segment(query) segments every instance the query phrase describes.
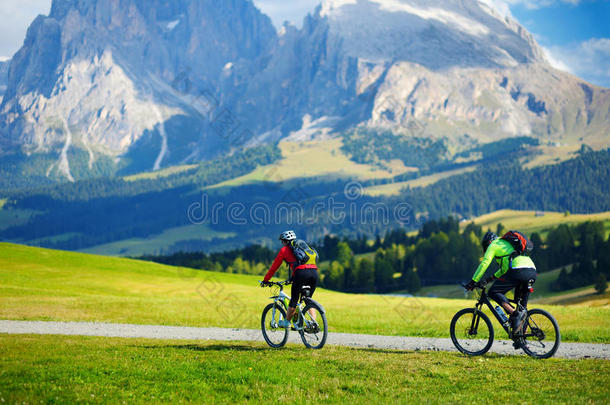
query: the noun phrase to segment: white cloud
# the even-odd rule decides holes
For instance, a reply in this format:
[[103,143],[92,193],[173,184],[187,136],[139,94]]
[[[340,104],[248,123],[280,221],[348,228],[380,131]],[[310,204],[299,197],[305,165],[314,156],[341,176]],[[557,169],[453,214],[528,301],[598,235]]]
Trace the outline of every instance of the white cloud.
[[526,8],[531,9],[537,9],[551,6],[557,3],[565,3],[574,5],[578,5],[582,0],[503,0],[506,4],[511,5],[523,4]]
[[550,63],[557,68],[565,70],[594,84],[610,88],[610,38],[595,38],[580,42],[576,42],[563,46],[551,46],[546,49],[548,58]]

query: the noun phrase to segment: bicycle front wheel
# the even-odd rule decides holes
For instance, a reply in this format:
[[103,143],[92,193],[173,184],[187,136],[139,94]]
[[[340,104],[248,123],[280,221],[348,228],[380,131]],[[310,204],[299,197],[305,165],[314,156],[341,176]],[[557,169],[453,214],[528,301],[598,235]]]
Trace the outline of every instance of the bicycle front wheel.
[[490,349],[493,343],[494,335],[494,330],[490,320],[484,313],[477,309],[473,308],[467,308],[459,311],[453,318],[450,325],[450,334],[454,345],[461,353],[472,356],[483,355]]
[[323,313],[317,305],[307,305],[303,311],[298,324],[300,336],[305,346],[312,349],[321,349],[325,344],[328,334],[328,329],[327,321],[324,311]]
[[551,357],[556,353],[560,343],[560,333],[558,325],[555,319],[546,311],[539,309],[533,309],[528,311],[528,315],[523,325],[522,349],[530,356],[537,358],[543,359]]
[[285,345],[288,339],[288,328],[285,328],[278,326],[278,321],[286,319],[286,313],[284,309],[281,305],[275,303],[271,303],[264,308],[261,319],[261,327],[263,336],[267,344],[273,348],[279,348]]

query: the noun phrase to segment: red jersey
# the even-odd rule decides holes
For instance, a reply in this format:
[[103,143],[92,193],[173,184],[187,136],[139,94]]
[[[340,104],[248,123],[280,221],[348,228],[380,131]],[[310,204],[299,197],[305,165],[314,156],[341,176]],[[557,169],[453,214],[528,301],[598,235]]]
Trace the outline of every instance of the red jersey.
[[287,262],[292,272],[292,276],[294,276],[294,272],[298,269],[311,268],[316,268],[318,267],[312,264],[307,264],[296,266],[297,260],[294,255],[291,248],[288,246],[283,246],[280,250],[270,268],[264,278],[265,282],[269,281],[283,262],[283,260]]

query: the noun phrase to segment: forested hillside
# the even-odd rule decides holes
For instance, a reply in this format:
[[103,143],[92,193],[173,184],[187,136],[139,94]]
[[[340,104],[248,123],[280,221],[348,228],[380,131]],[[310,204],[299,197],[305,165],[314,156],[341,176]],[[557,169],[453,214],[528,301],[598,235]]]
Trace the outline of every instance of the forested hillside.
[[[217,250],[245,246],[262,238],[267,241],[288,225],[314,241],[330,233],[348,236],[384,234],[390,229],[405,227],[415,230],[421,222],[450,215],[467,218],[502,209],[569,211],[576,213],[600,212],[610,210],[610,182],[610,151],[585,152],[573,159],[556,165],[527,169],[510,160],[485,165],[476,171],[454,176],[425,187],[404,190],[396,197],[351,196],[344,193],[350,179],[338,178],[321,179],[317,178],[265,181],[243,185],[210,188],[206,187],[248,172],[261,165],[269,165],[281,156],[275,147],[257,147],[235,154],[231,159],[215,161],[157,178],[121,179],[96,179],[31,190],[2,191],[0,200],[5,200],[0,213],[4,221],[0,229],[0,236],[3,240],[71,250],[77,250],[136,237],[145,238],[177,227],[194,225],[189,213],[193,205],[205,203],[226,209],[217,217],[195,222],[211,230],[211,236],[206,240],[193,239],[187,236],[164,247],[163,254],[180,251]],[[260,204],[277,216],[263,221],[255,220],[252,214]],[[226,208],[240,204],[241,218],[230,218]],[[339,222],[329,214],[332,204],[343,207]],[[281,203],[290,204],[299,212],[277,210]],[[375,217],[371,207],[381,210],[384,218]],[[216,240],[214,232],[224,232],[223,240]]]
[[[327,288],[346,292],[383,293],[399,290],[415,293],[424,285],[451,284],[470,279],[482,255],[480,240],[485,229],[471,223],[461,230],[457,219],[450,217],[443,220],[426,222],[416,235],[409,236],[405,229],[397,229],[371,240],[361,237],[355,239],[327,236],[322,240],[312,244],[319,252],[321,259],[321,284]],[[538,232],[529,235],[535,247],[532,256],[539,273],[574,264],[571,272],[563,270],[553,285],[553,289],[560,291],[593,284],[599,275],[610,276],[610,236],[606,239],[603,222],[588,222],[572,226],[560,225],[551,229],[544,241]],[[141,259],[172,265],[241,274],[265,274],[275,256],[275,251],[265,247],[254,245],[246,248],[220,253],[178,253],[166,256],[145,256]],[[494,231],[501,235],[508,230],[499,224]],[[494,262],[488,271],[488,276],[498,268]],[[277,277],[287,277],[287,270],[278,272]]]

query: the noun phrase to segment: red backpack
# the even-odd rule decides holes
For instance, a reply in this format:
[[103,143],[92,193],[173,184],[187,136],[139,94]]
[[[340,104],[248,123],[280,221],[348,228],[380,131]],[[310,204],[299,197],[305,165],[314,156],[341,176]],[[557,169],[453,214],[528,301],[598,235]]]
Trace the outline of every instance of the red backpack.
[[515,251],[512,255],[511,253],[511,258],[521,255],[525,255],[529,256],[534,248],[533,243],[522,233],[518,231],[511,230],[502,235],[501,239],[508,241],[512,245]]

